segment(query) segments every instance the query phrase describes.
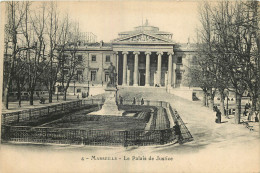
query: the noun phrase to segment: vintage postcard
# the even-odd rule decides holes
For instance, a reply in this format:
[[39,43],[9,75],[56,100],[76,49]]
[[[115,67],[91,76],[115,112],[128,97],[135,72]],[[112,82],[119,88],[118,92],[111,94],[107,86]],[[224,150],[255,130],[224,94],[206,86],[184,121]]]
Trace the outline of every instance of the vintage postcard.
[[226,0],[212,1],[190,1],[186,0],[160,1],[124,1],[115,0],[111,1],[1,1],[0,40],[0,86],[1,141],[0,150],[0,173],[55,172],[110,172],[114,173],[121,172],[188,172],[260,172],[259,112],[260,108],[260,9],[259,1],[230,1]]

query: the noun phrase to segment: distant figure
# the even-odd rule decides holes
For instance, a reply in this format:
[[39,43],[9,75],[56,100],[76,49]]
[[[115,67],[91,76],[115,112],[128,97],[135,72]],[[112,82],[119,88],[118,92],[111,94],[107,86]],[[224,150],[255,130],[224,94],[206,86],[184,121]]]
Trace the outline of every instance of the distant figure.
[[142,97],[141,101],[141,105],[144,105],[144,101]]
[[259,117],[259,112],[257,111],[255,111],[254,114],[255,122],[259,122],[259,118],[258,115]]
[[217,107],[216,109],[216,118],[215,122],[217,123],[221,123],[221,113],[219,109]]
[[252,112],[248,112],[248,121],[251,121],[252,119]]
[[119,97],[120,103],[121,106],[123,103],[123,99],[120,95]]
[[245,111],[243,113],[244,116],[247,116],[247,110],[245,108]]
[[77,96],[77,99],[79,99],[79,93]]
[[134,96],[133,103],[131,104],[135,105],[136,103],[136,98]]
[[45,98],[41,97],[40,100],[40,104],[44,104],[45,102]]
[[176,138],[179,144],[182,144],[182,140],[180,127],[177,121],[175,121],[175,124],[173,128],[175,133]]

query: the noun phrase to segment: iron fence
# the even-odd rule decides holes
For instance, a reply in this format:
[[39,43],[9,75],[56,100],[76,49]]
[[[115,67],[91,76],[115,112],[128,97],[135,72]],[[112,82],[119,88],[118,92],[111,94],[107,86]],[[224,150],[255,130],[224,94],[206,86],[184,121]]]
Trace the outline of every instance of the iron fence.
[[58,128],[42,127],[17,126],[2,125],[2,140],[7,141],[39,143],[69,144],[72,145],[87,145],[110,146],[112,145],[119,146],[117,145],[130,146],[136,145],[143,146],[159,144],[165,144],[171,142],[175,139],[175,135],[173,129],[156,130],[152,130],[146,131],[147,130],[115,131],[87,130],[79,129]]
[[39,118],[40,117],[44,117],[52,115],[67,113],[72,112],[70,111],[78,110],[86,108],[91,105],[101,105],[105,102],[104,101],[103,99],[91,99],[87,100],[80,100],[68,102],[63,103],[54,105],[37,108],[30,109],[21,111],[17,111],[8,113],[3,113],[2,116],[2,124],[9,124],[23,122],[30,120]]
[[[6,122],[28,120],[42,116],[63,112],[67,112],[81,108],[85,108],[86,106],[95,104],[100,105],[104,103],[104,99],[90,99],[88,100],[81,100],[54,105],[46,107],[23,111],[10,113],[2,114],[4,124],[2,124],[2,137],[3,141],[13,141],[22,142],[43,143],[65,144],[76,145],[100,145],[105,146],[110,145],[114,145],[116,146],[121,145],[125,146],[140,145],[146,146],[147,145],[162,145],[174,141],[176,137],[175,132],[173,127],[165,129],[156,130],[153,127],[152,130],[141,130],[119,131],[86,130],[82,129],[59,128],[49,127],[14,126],[8,125],[8,123]],[[153,106],[162,107],[169,110],[170,114],[169,116],[172,116],[173,120],[178,121],[181,128],[181,133],[185,141],[188,141],[193,138],[187,128],[178,114],[174,112],[171,106],[168,102],[160,101],[146,101],[139,105]],[[128,105],[133,105],[130,100],[124,100],[123,104]],[[155,126],[155,122],[151,122]]]

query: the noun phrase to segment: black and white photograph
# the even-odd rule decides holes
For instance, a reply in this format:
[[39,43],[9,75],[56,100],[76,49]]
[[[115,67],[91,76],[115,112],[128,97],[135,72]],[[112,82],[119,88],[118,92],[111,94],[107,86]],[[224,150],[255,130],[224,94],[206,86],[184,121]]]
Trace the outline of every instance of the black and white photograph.
[[7,173],[125,173],[206,172],[234,172],[249,173],[260,172],[260,140],[259,136],[260,96],[260,3],[256,0],[202,0],[198,1],[184,0],[140,0],[43,1],[0,1],[0,113],[1,117],[0,162],[0,173]]

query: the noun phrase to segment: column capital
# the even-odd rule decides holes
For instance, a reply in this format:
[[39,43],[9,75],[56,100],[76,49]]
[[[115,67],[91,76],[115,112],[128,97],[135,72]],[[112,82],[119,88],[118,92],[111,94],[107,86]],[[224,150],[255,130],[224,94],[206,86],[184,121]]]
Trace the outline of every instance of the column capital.
[[160,55],[164,54],[163,53],[162,51],[159,51],[155,54]]
[[134,51],[133,54],[135,54],[139,55],[141,53],[138,51]]
[[128,54],[130,52],[126,51],[123,51],[122,54]]
[[114,54],[117,55],[118,55],[118,51],[115,51]]
[[151,52],[150,51],[146,51],[145,54],[146,56],[147,54],[151,55]]
[[175,52],[171,51],[166,54],[170,55],[174,55],[174,53]]

